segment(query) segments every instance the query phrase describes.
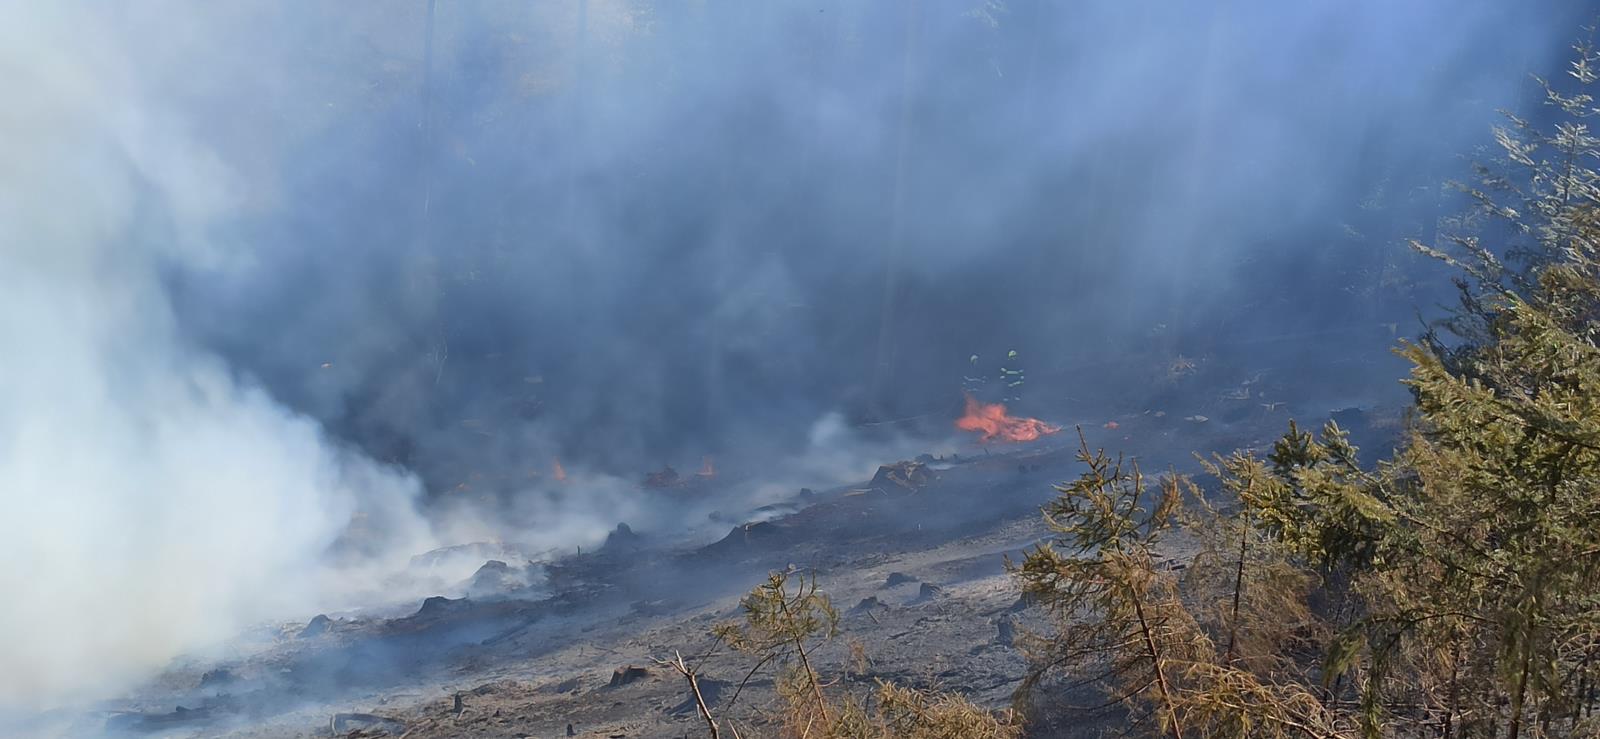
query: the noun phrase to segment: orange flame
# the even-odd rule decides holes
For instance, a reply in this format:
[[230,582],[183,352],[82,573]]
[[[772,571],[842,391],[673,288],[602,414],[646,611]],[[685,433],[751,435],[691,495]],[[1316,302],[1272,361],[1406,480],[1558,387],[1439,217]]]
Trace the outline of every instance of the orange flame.
[[713,463],[713,459],[711,455],[705,455],[703,458],[702,466],[697,475],[707,478],[715,477],[717,473]]
[[553,457],[552,472],[553,478],[557,481],[565,481],[567,478],[567,474],[558,457]]
[[997,440],[1012,442],[1025,442],[1037,440],[1042,436],[1059,432],[1061,428],[1034,418],[1009,416],[1003,403],[983,403],[967,395],[963,416],[955,421],[956,427],[962,430],[981,433],[981,442]]

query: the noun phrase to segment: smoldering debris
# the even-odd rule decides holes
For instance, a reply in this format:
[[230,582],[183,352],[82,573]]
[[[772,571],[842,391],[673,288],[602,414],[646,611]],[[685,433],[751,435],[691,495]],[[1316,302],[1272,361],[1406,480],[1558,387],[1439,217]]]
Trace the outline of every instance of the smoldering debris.
[[505,562],[497,560],[489,560],[483,564],[467,583],[464,589],[469,597],[482,599],[482,598],[508,594],[525,586],[525,578],[520,571],[515,571]]
[[925,582],[920,583],[917,595],[907,605],[921,604],[931,602],[944,596],[944,589],[938,586]]
[[915,492],[934,480],[934,472],[922,462],[910,461],[902,461],[894,464],[881,466],[869,483],[869,487],[885,492],[895,491],[906,492]]
[[467,598],[452,599],[442,596],[433,596],[425,599],[417,611],[411,618],[420,620],[438,618],[450,614],[460,612],[468,606],[469,602]]
[[888,574],[883,584],[883,588],[893,588],[900,585],[919,582],[916,578],[901,572],[896,571]]
[[779,543],[782,538],[791,531],[789,527],[770,521],[758,521],[733,527],[725,537],[701,551],[705,556],[712,559],[722,559],[735,558],[756,553],[763,549]]
[[155,734],[178,730],[193,730],[216,722],[221,714],[232,712],[228,709],[237,710],[239,703],[236,699],[224,699],[191,708],[179,705],[169,712],[161,713],[134,712],[116,713],[106,719],[104,726],[106,732],[112,734]]
[[331,631],[334,626],[334,621],[324,614],[319,614],[311,619],[302,630],[297,633],[296,638],[305,639],[319,637]]
[[865,613],[889,607],[880,601],[877,596],[869,596],[862,599],[849,609],[848,613],[853,614]]
[[636,533],[625,523],[619,523],[616,528],[607,537],[602,547],[602,551],[608,552],[625,553],[641,548],[644,544],[644,539]]
[[[837,577],[850,570],[878,572],[854,591],[847,615],[875,628],[893,623],[906,630],[901,611],[923,614],[909,618],[933,619],[960,610],[966,596],[958,586],[979,571],[999,573],[998,550],[974,555],[987,566],[975,570],[967,558],[930,568],[880,570],[884,553],[907,547],[942,547],[966,537],[989,536],[1008,521],[1036,521],[1043,481],[1070,475],[1072,458],[1061,449],[1027,448],[1007,453],[947,458],[915,491],[887,482],[890,491],[856,495],[850,492],[869,488],[864,482],[815,492],[792,511],[763,522],[741,525],[710,544],[644,535],[620,523],[603,546],[556,555],[540,566],[548,575],[541,589],[493,588],[485,596],[428,598],[394,618],[335,619],[322,617],[296,627],[266,651],[225,667],[233,679],[212,681],[210,699],[185,699],[183,712],[147,710],[116,719],[119,728],[221,725],[288,715],[309,699],[336,703],[343,695],[397,692],[420,677],[519,663],[526,670],[573,646],[596,642],[593,652],[617,673],[601,687],[654,695],[657,682],[634,671],[648,654],[615,653],[606,641],[619,630],[652,628],[703,610],[706,603],[736,595],[763,572],[805,562]],[[563,700],[590,682],[555,672],[545,689],[514,690],[494,697],[496,710],[514,710],[512,701]],[[1016,596],[1010,593],[975,616],[989,631],[971,650],[1005,645],[1006,607]],[[517,567],[494,559],[481,564],[474,580],[497,585]],[[1006,552],[1030,542],[1026,527],[1001,547]],[[881,467],[903,472],[922,463],[898,463]],[[1036,473],[1017,474],[1017,467],[1039,468]],[[481,555],[489,549],[471,546],[466,551]],[[984,652],[981,659],[1013,659]],[[462,720],[474,714],[471,700]]]
[[626,665],[615,669],[607,686],[613,689],[618,688],[649,678],[652,674],[650,670],[642,666]]
[[[708,677],[698,676],[696,684],[700,693],[699,699],[703,699],[707,707],[715,709],[720,705],[725,694],[736,686],[731,682]],[[696,696],[691,693],[685,696],[683,701],[666,711],[673,716],[698,716],[699,704]]]
[[368,713],[337,713],[332,716],[329,723],[329,733],[335,737],[348,737],[355,739],[366,737],[402,736],[407,728],[407,723],[401,720]]
[[673,488],[687,485],[688,481],[681,477],[674,468],[667,464],[662,469],[648,473],[642,483],[646,488],[655,489],[662,489]]

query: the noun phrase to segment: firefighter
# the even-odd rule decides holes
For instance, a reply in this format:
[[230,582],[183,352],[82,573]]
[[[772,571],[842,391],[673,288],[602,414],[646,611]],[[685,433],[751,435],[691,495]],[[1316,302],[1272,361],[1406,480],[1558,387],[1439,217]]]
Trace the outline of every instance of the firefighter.
[[982,370],[983,364],[980,356],[976,354],[969,356],[969,368],[963,378],[963,390],[973,397],[986,402],[1017,403],[1020,399],[1020,395],[1025,379],[1018,352],[1010,349],[1005,356],[994,378]]
[[1000,380],[1002,384],[1002,402],[1013,404],[1020,401],[1020,395],[1024,382],[1025,377],[1018,354],[1017,350],[1009,350],[1004,363],[1000,369]]
[[972,354],[969,359],[969,368],[963,377],[962,387],[964,392],[970,396],[981,399],[985,396],[989,381],[980,368],[980,358],[978,354]]

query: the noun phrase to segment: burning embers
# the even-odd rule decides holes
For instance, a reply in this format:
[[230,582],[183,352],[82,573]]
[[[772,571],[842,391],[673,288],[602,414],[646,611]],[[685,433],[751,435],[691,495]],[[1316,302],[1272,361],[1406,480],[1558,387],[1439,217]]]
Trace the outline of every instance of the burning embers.
[[678,488],[713,481],[718,475],[713,459],[709,454],[703,457],[700,469],[691,476],[686,477],[669,465],[664,465],[662,469],[647,474],[643,482],[643,487],[650,489],[659,489]]
[[956,420],[955,424],[958,429],[982,434],[980,441],[985,442],[996,440],[1011,442],[1029,442],[1059,431],[1059,427],[1034,418],[1010,416],[1007,412],[1006,406],[1001,403],[982,403],[968,394],[965,399],[965,410],[963,416]]

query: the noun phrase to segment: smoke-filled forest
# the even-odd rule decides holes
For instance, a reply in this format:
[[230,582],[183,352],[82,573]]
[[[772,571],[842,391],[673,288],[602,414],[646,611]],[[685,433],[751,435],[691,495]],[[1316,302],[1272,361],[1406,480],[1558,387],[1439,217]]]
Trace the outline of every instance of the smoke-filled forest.
[[1517,739],[1600,735],[1600,262],[1599,5],[1585,0],[1348,2],[414,0],[96,3],[0,2],[0,504],[0,734],[33,737],[758,737],[904,739],[1118,736]]

